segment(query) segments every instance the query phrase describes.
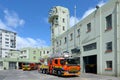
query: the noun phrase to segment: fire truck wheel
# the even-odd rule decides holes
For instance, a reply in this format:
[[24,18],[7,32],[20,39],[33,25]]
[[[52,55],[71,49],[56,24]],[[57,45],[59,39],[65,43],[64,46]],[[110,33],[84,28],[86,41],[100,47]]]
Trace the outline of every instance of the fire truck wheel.
[[57,71],[58,76],[60,76],[61,75],[61,71]]
[[44,68],[42,72],[43,72],[44,75],[46,72],[46,70]]

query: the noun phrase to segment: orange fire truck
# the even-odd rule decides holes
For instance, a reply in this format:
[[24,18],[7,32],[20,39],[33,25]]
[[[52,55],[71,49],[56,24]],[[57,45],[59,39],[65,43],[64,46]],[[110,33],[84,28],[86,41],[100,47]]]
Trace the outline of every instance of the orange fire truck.
[[37,64],[35,63],[23,63],[22,65],[22,69],[23,71],[28,70],[28,71],[37,69]]
[[54,58],[50,58],[47,60],[47,64],[43,64],[39,67],[38,71],[43,73],[47,73],[56,75],[61,76],[79,76],[80,74],[80,68],[81,70],[80,65],[76,59],[77,58],[65,57],[56,57]]

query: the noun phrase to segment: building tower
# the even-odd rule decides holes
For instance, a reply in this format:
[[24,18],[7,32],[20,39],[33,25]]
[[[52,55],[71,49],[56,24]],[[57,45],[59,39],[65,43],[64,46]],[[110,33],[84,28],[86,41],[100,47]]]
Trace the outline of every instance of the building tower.
[[56,53],[55,50],[55,43],[59,44],[60,43],[56,40],[56,36],[57,37],[68,30],[69,28],[69,10],[66,8],[60,6],[56,6],[52,8],[49,13],[49,22],[51,25],[51,36],[52,48],[52,52],[55,53]]

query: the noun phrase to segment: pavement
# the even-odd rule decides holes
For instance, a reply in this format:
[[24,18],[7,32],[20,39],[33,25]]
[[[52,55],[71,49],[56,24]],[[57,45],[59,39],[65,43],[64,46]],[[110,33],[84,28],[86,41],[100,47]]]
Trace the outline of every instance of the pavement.
[[75,77],[60,77],[53,75],[38,73],[38,71],[37,70],[29,71],[15,70],[0,70],[0,80],[120,80],[120,77],[116,77],[110,76],[98,75],[94,74],[82,73],[79,77],[73,76]]

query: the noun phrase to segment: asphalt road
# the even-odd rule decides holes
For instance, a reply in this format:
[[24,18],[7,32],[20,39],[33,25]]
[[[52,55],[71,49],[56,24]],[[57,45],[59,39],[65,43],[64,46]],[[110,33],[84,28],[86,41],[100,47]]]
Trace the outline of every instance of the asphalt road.
[[35,71],[29,71],[15,70],[0,70],[0,80],[120,80],[120,78],[113,77],[109,76],[105,76],[92,74],[88,74],[84,73],[82,74],[78,77],[60,77],[52,75],[38,73],[35,69]]

